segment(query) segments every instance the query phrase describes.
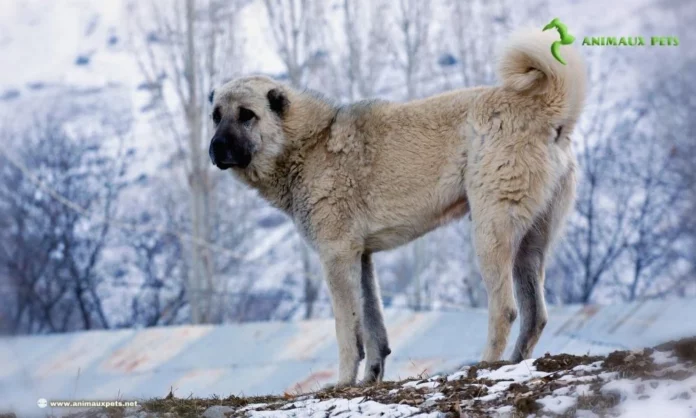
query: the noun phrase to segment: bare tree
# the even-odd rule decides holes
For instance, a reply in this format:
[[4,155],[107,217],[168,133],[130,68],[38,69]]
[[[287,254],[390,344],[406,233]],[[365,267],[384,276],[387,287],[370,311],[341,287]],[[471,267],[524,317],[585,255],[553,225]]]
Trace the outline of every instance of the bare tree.
[[[658,126],[662,126],[662,133],[672,146],[670,151],[674,157],[671,166],[679,174],[678,199],[681,204],[677,207],[680,212],[679,226],[684,242],[674,245],[681,254],[682,269],[677,274],[673,292],[680,296],[693,296],[696,292],[696,284],[693,279],[696,275],[696,238],[696,172],[693,168],[696,164],[696,121],[693,117],[696,106],[693,98],[696,93],[696,77],[691,69],[696,63],[696,54],[692,48],[672,52],[669,58],[674,64],[672,73],[667,76],[663,75],[664,61],[655,59],[655,73],[661,76],[655,78],[662,81],[657,87],[662,94],[653,98],[661,98],[661,102],[655,102]],[[660,6],[671,13],[677,28],[695,19],[696,13],[691,4],[683,0],[660,0]],[[696,38],[691,31],[680,33],[680,43],[687,45],[692,44]]]
[[464,86],[473,86],[491,84],[495,82],[495,53],[509,34],[511,28],[515,26],[518,21],[527,21],[538,16],[548,15],[546,0],[538,0],[521,4],[506,0],[487,1],[479,0],[464,1],[448,0],[446,5],[449,18],[446,26],[449,30],[449,35],[444,38],[452,47],[453,53],[457,60],[457,68],[460,74],[461,82]]
[[[328,58],[324,39],[326,26],[325,13],[322,2],[317,0],[263,0],[277,52],[284,64],[290,84],[298,88],[306,87],[311,84],[310,80],[325,63]],[[305,308],[304,318],[311,318],[314,312],[314,306],[318,298],[321,282],[313,271],[308,248],[304,243],[300,243],[299,248],[300,257],[302,261],[303,278],[303,300]]]
[[398,30],[398,39],[393,46],[393,51],[396,61],[403,72],[406,89],[406,99],[410,100],[418,96],[418,77],[423,66],[423,62],[429,58],[428,43],[430,37],[432,10],[432,3],[415,0],[399,0],[395,13],[395,17]]
[[344,30],[346,42],[346,51],[344,63],[341,67],[345,69],[347,84],[347,98],[352,101],[361,98],[373,97],[377,91],[378,83],[388,67],[389,62],[386,57],[388,51],[389,37],[387,29],[384,23],[387,18],[388,5],[383,1],[343,0],[343,8]]
[[552,298],[567,303],[587,303],[597,298],[630,300],[661,297],[671,293],[682,283],[680,271],[685,270],[680,264],[682,249],[687,247],[683,225],[685,206],[683,186],[679,178],[675,144],[681,134],[675,116],[680,110],[671,109],[670,103],[677,103],[663,84],[619,100],[609,100],[617,95],[611,91],[608,72],[626,63],[616,56],[613,63],[599,72],[594,72],[597,87],[587,110],[587,120],[579,129],[580,148],[578,153],[580,177],[576,207],[555,258],[555,275],[564,279],[547,281],[547,288]]
[[[166,141],[172,140],[169,164],[182,168],[180,172],[189,189],[190,230],[195,242],[212,241],[214,234],[211,221],[216,218],[215,189],[217,183],[211,176],[211,170],[206,150],[211,132],[207,121],[208,107],[206,98],[211,87],[241,72],[240,63],[241,42],[235,31],[235,19],[241,3],[216,0],[177,0],[168,7],[157,1],[139,3],[137,8],[132,10],[134,26],[131,39],[141,72],[151,93],[155,124],[159,124],[162,135]],[[189,255],[187,292],[192,323],[208,323],[213,316],[213,305],[207,302],[204,295],[213,295],[218,284],[216,278],[217,270],[214,254],[203,246],[187,243]],[[227,197],[235,191],[229,182]],[[228,222],[234,216],[228,213]]]
[[324,56],[323,43],[324,28],[326,24],[322,2],[315,0],[263,0],[277,51],[286,68],[289,81],[295,87],[307,86],[312,67]]
[[[626,282],[624,298],[630,301],[662,296],[670,292],[675,283],[674,278],[678,276],[677,266],[680,255],[679,247],[684,244],[683,239],[685,231],[681,224],[681,218],[685,202],[681,200],[683,194],[676,170],[674,150],[669,147],[659,138],[666,138],[660,132],[659,125],[651,120],[652,134],[641,133],[638,125],[632,131],[632,135],[622,142],[628,157],[628,164],[621,164],[627,183],[633,183],[634,196],[630,210],[631,214],[628,227],[632,232],[627,241],[627,257],[630,268],[630,278]],[[656,276],[662,279],[655,281]]]
[[[688,69],[696,59],[693,54],[676,54],[676,65],[672,73],[665,77],[656,77],[657,82],[642,93],[649,112],[649,119],[643,129],[636,127],[635,143],[628,144],[627,151],[636,153],[643,149],[643,159],[637,158],[636,168],[626,172],[628,178],[637,179],[644,185],[637,217],[638,227],[630,246],[633,266],[633,278],[628,294],[628,299],[660,297],[671,294],[683,296],[696,292],[693,280],[696,264],[696,254],[692,249],[696,240],[694,210],[696,206],[696,185],[693,168],[696,161],[696,149],[693,139],[696,134],[696,124],[691,116],[696,109],[696,104],[692,101],[696,79]],[[661,76],[665,70],[658,64],[654,70]]]
[[[580,137],[578,159],[580,176],[575,211],[569,218],[563,240],[556,250],[556,267],[561,270],[552,276],[564,277],[562,281],[547,280],[547,290],[551,299],[568,303],[589,302],[600,282],[611,274],[614,264],[624,252],[629,235],[627,227],[628,219],[628,203],[632,192],[629,188],[621,187],[622,177],[617,173],[615,159],[620,146],[619,136],[627,136],[626,128],[637,123],[645,116],[644,112],[631,112],[631,105],[636,104],[630,99],[622,103],[611,102],[607,97],[609,86],[607,73],[611,67],[604,67],[599,73],[595,72],[592,78],[598,83],[591,101],[594,105],[586,110],[590,121],[579,127],[576,136]],[[626,109],[615,118],[610,117],[606,108]]]
[[186,251],[182,242],[176,235],[159,232],[165,228],[174,232],[182,229],[187,223],[186,211],[181,209],[178,203],[188,192],[169,183],[164,179],[148,178],[143,183],[137,182],[124,191],[124,196],[131,204],[122,210],[120,217],[139,227],[138,233],[134,234],[130,231],[121,231],[118,241],[120,250],[109,267],[115,290],[126,295],[124,305],[130,305],[130,313],[125,309],[118,323],[118,327],[153,326],[186,323],[188,316],[186,310],[189,306],[186,292],[189,269]]
[[[11,153],[0,154],[0,211],[7,227],[0,230],[0,276],[6,277],[1,298],[10,308],[11,332],[18,333],[60,332],[81,329],[108,328],[113,326],[103,304],[108,286],[108,277],[102,269],[102,258],[111,236],[110,220],[117,206],[117,198],[125,183],[123,177],[128,156],[123,151],[112,157],[104,148],[109,142],[106,137],[116,137],[121,130],[94,129],[94,124],[87,130],[80,130],[81,123],[70,124],[83,110],[71,103],[59,103],[55,110],[40,112],[47,116],[26,127],[18,127],[16,132],[2,132],[15,139]],[[90,115],[100,111],[92,108]]]

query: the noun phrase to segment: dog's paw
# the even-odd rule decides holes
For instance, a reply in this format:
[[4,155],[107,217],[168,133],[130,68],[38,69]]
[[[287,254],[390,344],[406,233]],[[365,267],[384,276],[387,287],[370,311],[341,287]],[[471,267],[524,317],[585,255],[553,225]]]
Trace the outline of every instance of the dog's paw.
[[365,378],[358,383],[358,386],[363,387],[368,387],[372,386],[377,385],[380,383],[379,381],[373,378]]
[[323,385],[321,388],[322,391],[327,390],[334,390],[346,388],[355,386],[355,383],[330,383]]
[[376,384],[381,382],[383,377],[384,367],[384,358],[377,363],[370,365],[366,365],[365,372],[365,377],[360,383],[361,386],[368,386]]

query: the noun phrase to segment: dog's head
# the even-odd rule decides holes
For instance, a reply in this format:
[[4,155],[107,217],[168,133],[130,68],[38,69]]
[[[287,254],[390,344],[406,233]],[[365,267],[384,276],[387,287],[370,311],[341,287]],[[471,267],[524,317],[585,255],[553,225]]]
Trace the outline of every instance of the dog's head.
[[209,97],[212,107],[211,116],[215,129],[209,148],[209,155],[213,164],[222,170],[231,168],[253,173],[251,177],[257,177],[271,168],[272,163],[284,150],[283,117],[289,106],[287,87],[267,77],[254,76],[233,80],[214,90]]

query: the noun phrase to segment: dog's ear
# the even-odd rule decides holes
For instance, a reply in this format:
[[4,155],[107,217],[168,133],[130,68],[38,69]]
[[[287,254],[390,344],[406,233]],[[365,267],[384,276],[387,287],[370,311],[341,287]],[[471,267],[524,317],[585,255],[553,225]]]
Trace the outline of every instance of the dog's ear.
[[209,103],[212,104],[214,100],[215,91],[216,90],[212,89],[209,94],[208,97]]
[[290,102],[284,92],[279,88],[275,88],[270,90],[267,94],[267,96],[271,110],[277,114],[281,117],[283,116],[289,106]]

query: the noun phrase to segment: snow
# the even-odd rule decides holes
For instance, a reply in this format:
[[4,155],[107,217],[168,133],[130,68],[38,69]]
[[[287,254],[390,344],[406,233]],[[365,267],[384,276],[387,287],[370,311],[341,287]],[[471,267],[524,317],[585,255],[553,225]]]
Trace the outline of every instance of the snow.
[[676,359],[670,352],[658,351],[654,351],[652,354],[652,359],[655,364],[660,364],[673,363],[677,360]]
[[269,404],[265,403],[254,403],[250,404],[245,407],[241,408],[241,411],[252,410],[259,409],[267,406]]
[[547,376],[548,373],[537,371],[533,364],[534,360],[530,359],[515,365],[505,366],[493,371],[485,370],[479,370],[477,377],[480,378],[487,378],[493,380],[511,380],[515,382],[525,381],[534,378]]
[[603,362],[602,361],[598,361],[587,365],[580,365],[573,368],[572,370],[576,372],[584,371],[585,372],[592,372],[601,369],[601,367]]
[[575,387],[575,393],[579,396],[586,396],[592,393],[591,390],[591,386],[588,384],[582,384]]
[[439,392],[435,393],[434,393],[427,396],[427,401],[433,402],[438,400],[445,399],[446,397],[443,393]]
[[562,381],[577,382],[590,382],[594,380],[596,378],[593,376],[579,376],[579,377],[572,375],[565,375],[558,379]]
[[[412,387],[418,389],[425,388],[432,389],[438,386],[440,384],[439,383],[433,380],[430,381],[421,383],[422,382],[415,381],[409,382],[403,385],[403,387]],[[430,379],[434,379],[436,378],[432,378]]]
[[513,411],[513,407],[510,405],[506,405],[499,408],[492,409],[491,412],[494,412],[498,414],[511,414]]
[[468,374],[469,367],[464,367],[463,369],[459,371],[448,376],[446,377],[447,381],[451,381],[458,380],[462,378],[467,376]]
[[350,399],[332,399],[323,401],[311,400],[307,400],[290,404],[281,410],[271,411],[249,411],[249,417],[287,417],[300,418],[329,417],[340,416],[345,418],[356,417],[381,417],[388,418],[437,416],[437,414],[418,414],[419,409],[405,405],[399,405],[381,404],[377,402],[368,400],[362,397]]
[[576,404],[576,398],[571,396],[545,396],[537,401],[543,405],[544,410],[557,414],[563,414],[570,408]]
[[[3,12],[0,16],[0,28],[12,27],[11,31],[1,31],[5,35],[1,41],[4,60],[1,88],[12,86],[20,88],[32,83],[42,82],[49,85],[55,83],[78,84],[82,86],[100,86],[107,82],[120,82],[127,81],[136,74],[135,62],[128,68],[123,65],[130,60],[128,53],[118,44],[109,46],[108,40],[112,34],[121,39],[122,32],[115,30],[126,21],[121,1],[109,0],[97,2],[82,0],[47,2],[39,0],[26,1],[14,1],[4,0],[1,5]],[[93,67],[75,65],[78,56],[88,56],[97,61],[98,72]],[[97,50],[109,51],[108,55],[95,54]]]
[[652,417],[656,416],[675,417],[692,417],[696,408],[696,394],[694,390],[696,386],[696,375],[682,381],[668,380],[650,380],[646,381],[621,379],[608,382],[601,389],[602,393],[617,394],[622,399],[619,408],[622,417]]

